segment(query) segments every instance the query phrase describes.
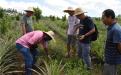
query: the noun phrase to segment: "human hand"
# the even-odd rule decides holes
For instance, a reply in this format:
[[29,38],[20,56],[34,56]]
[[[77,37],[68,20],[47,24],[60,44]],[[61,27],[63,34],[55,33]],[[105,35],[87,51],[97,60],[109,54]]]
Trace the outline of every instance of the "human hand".
[[79,40],[83,40],[85,37],[85,35],[81,35],[79,38]]

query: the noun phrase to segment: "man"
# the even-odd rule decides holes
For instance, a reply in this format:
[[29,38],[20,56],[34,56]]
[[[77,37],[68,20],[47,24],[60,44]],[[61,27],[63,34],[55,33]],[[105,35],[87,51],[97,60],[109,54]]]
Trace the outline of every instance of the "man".
[[36,56],[38,52],[37,52],[36,48],[32,50],[29,49],[33,48],[33,46],[40,43],[43,47],[45,51],[47,56],[48,56],[48,52],[47,43],[48,41],[52,40],[56,41],[54,39],[54,32],[52,31],[45,32],[39,31],[33,31],[31,32],[30,32],[26,34],[19,38],[16,42],[16,47],[21,54],[22,52],[23,58],[24,56],[25,66],[25,75],[32,75],[32,73],[30,69],[32,69],[32,68],[34,65],[36,61]]
[[90,49],[91,37],[91,33],[92,35],[95,31],[94,23],[93,22],[90,17],[89,17],[85,15],[86,11],[85,13],[81,8],[77,8],[76,10],[75,8],[75,16],[82,21],[80,22],[81,26],[80,24],[79,36],[80,34],[79,40],[79,44],[78,44],[80,49],[78,49],[78,54],[83,60],[86,65],[86,68],[90,70],[91,68],[92,70],[91,62],[90,53]]
[[[69,14],[69,17],[68,17],[68,29],[67,29],[68,40],[67,40],[67,50],[68,52],[67,55],[65,56],[70,57],[71,52],[73,51],[74,56],[76,54],[76,48],[75,48],[75,45],[76,45],[76,33],[74,32],[74,27],[76,25],[79,23],[79,20],[74,16],[74,9],[72,7],[68,7],[68,9],[67,10],[64,10],[64,12],[68,13]],[[73,50],[71,51],[71,50]]]
[[120,64],[121,64],[121,26],[116,22],[115,15],[114,11],[111,9],[107,9],[103,11],[102,16],[102,20],[105,25],[108,26],[107,31],[107,38],[105,48],[105,61],[103,75],[117,75],[117,65]]
[[33,8],[31,7],[29,7],[26,11],[25,9],[26,14],[23,16],[21,24],[22,29],[22,33],[23,35],[34,30],[32,26],[32,16],[34,12]]

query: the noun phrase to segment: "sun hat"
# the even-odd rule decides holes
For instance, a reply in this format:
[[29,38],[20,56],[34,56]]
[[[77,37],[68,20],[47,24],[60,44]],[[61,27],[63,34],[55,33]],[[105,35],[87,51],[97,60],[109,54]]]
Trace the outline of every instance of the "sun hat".
[[25,10],[23,11],[30,12],[34,12],[34,11],[33,7],[29,7]]
[[84,11],[80,8],[76,8],[74,13],[76,13],[73,15],[81,15],[79,14],[88,13]]
[[65,12],[74,12],[74,9],[72,7],[67,7],[69,8],[63,11]]
[[51,37],[54,42],[55,42],[54,35],[56,34],[52,31],[47,31],[49,32],[44,32]]

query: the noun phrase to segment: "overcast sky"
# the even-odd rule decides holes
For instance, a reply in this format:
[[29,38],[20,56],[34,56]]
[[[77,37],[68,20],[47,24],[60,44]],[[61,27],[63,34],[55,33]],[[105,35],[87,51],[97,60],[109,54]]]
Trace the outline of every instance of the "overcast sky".
[[66,14],[62,12],[64,11],[62,10],[69,8],[67,7],[71,7],[75,8],[80,7],[84,10],[88,12],[87,15],[91,16],[92,17],[100,17],[102,12],[104,11],[102,10],[108,9],[109,9],[109,8],[114,10],[116,14],[116,15],[121,14],[121,0],[0,0],[0,7],[7,8],[13,8],[19,10],[17,11],[22,11],[26,9],[28,8],[26,7],[38,7],[42,10],[42,14],[45,16],[53,15],[61,17],[62,16]]

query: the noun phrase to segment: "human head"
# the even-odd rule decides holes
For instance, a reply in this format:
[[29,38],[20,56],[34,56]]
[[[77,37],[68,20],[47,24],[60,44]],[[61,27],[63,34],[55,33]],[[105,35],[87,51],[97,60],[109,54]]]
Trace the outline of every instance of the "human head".
[[68,7],[69,8],[63,11],[67,13],[71,16],[75,15],[74,14],[74,9],[72,7]]
[[102,22],[106,25],[110,25],[114,22],[115,18],[115,12],[111,9],[107,9],[103,11],[102,16]]
[[33,8],[31,7],[27,7],[29,8],[23,11],[25,11],[27,16],[32,16],[34,12]]
[[75,11],[75,16],[79,19],[83,20],[85,18],[85,14],[83,14],[87,12],[85,12],[80,8],[76,8]]
[[55,43],[54,35],[56,34],[52,31],[47,31],[49,32],[44,32],[45,34],[44,40],[47,41],[53,40]]

